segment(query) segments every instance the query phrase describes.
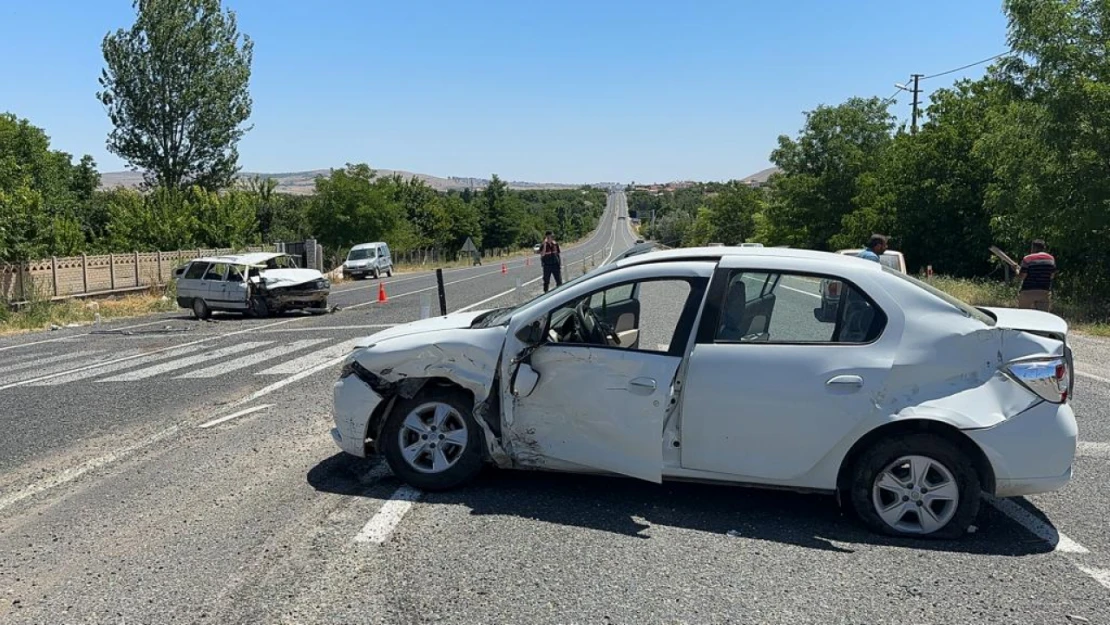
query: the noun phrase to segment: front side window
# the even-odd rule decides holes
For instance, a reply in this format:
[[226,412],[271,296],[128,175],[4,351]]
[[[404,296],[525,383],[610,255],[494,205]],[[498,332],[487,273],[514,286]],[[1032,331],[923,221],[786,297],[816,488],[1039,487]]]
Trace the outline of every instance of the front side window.
[[202,279],[206,272],[209,266],[209,263],[201,262],[194,262],[189,265],[184,275],[185,279]]
[[[886,324],[886,317],[878,306],[854,285],[831,277],[733,270],[729,274],[724,292],[720,297],[720,310],[714,341],[729,343],[750,343],[825,344],[830,343],[853,344],[869,343],[878,338]],[[822,287],[833,283],[837,288]]]
[[575,299],[552,311],[548,317],[549,342],[601,346],[642,351],[667,353],[684,346],[693,318],[690,308],[700,302],[700,293],[704,292],[704,279],[675,278],[646,280],[615,285]]

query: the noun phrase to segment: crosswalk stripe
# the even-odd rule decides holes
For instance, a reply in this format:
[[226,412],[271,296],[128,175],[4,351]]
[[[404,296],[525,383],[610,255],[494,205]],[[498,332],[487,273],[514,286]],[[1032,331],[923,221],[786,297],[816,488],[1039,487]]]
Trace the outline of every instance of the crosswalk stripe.
[[78,360],[71,359],[45,366],[40,369],[30,369],[11,375],[0,376],[0,386],[8,384],[16,384],[28,380],[35,380],[44,375],[51,375],[62,373],[111,359],[119,354],[94,352],[81,352],[84,357]]
[[204,349],[206,345],[197,344],[184,346],[178,349],[153,354],[143,357],[76,372],[71,374],[49,378],[28,384],[30,386],[51,386],[83,380],[108,374],[114,372],[138,367],[150,363],[178,357]]
[[4,371],[13,370],[15,364],[37,358],[47,357],[54,355],[54,352],[40,353],[30,353],[13,356],[4,361],[0,366],[0,371]]
[[283,345],[279,345],[269,349],[224,362],[205,368],[188,372],[176,377],[180,379],[209,378],[221,375],[290,353],[324,342],[326,338],[297,341]]
[[65,353],[49,356],[4,367],[2,372],[7,373],[68,360],[90,356],[101,352],[98,350],[85,350]]
[[173,360],[141,369],[133,370],[123,374],[98,380],[98,382],[108,382],[131,381],[149,378],[160,374],[178,370],[196,364],[242,352],[270,344],[270,340],[259,342],[244,342],[224,348],[187,357]]
[[351,351],[358,342],[364,339],[360,337],[332,345],[298,358],[280,363],[260,372],[255,375],[283,375],[292,374],[309,369]]

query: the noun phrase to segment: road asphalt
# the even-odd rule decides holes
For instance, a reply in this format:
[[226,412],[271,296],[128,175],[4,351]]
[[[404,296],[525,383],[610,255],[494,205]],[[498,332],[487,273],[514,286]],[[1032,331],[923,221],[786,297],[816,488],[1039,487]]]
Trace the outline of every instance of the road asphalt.
[[[329,437],[332,384],[351,341],[438,310],[434,275],[427,272],[383,279],[389,302],[377,303],[378,281],[346,283],[333,288],[334,315],[249,319],[228,315],[208,324],[181,313],[0,339],[0,623],[813,623],[1110,623],[1110,491],[1104,483],[1110,464],[1110,345],[1090,337],[1074,338],[1080,372],[1073,404],[1079,417],[1082,442],[1074,480],[1060,493],[984,504],[974,532],[957,541],[898,541],[868,534],[829,497],[681,483],[657,485],[631,479],[487,470],[469,487],[446,493],[418,493],[402,487],[381,462],[342,455]],[[500,262],[444,272],[449,310],[511,306],[539,294],[539,263],[512,258],[502,274]],[[623,196],[615,194],[594,236],[564,254],[571,277],[632,245]],[[813,296],[797,285],[779,304],[812,319]]]

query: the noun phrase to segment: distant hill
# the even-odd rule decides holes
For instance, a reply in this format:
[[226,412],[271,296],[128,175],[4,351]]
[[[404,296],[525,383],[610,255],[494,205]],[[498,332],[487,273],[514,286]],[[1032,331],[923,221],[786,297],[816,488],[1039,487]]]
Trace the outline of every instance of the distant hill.
[[[316,177],[329,175],[330,169],[318,169],[298,172],[274,173],[240,172],[239,178],[251,178],[255,176],[274,178],[278,181],[277,191],[286,193],[305,195],[314,192],[314,182]],[[376,169],[378,177],[388,177],[398,174],[406,179],[416,177],[438,191],[461,190],[468,187],[484,188],[490,180],[484,178],[450,177],[442,177],[399,170]],[[120,172],[105,172],[101,174],[101,187],[106,189],[119,187],[136,188],[142,183],[142,174],[137,172],[124,171]],[[541,183],[521,181],[508,181],[511,189],[563,189],[578,188],[581,184],[553,183]],[[592,183],[592,186],[609,187],[615,183]]]
[[770,177],[772,175],[781,171],[779,167],[769,167],[771,168],[764,169],[741,180],[741,182],[754,185],[761,185],[766,183]]

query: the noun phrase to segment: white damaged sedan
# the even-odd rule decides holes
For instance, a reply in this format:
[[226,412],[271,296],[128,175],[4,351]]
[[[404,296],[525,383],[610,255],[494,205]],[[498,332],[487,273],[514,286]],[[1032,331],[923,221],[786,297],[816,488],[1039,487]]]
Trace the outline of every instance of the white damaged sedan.
[[[603,266],[521,306],[423,320],[371,335],[350,355],[334,388],[334,440],[344,452],[361,457],[381,453],[397,477],[418,488],[433,490],[460,486],[487,464],[510,468],[619,474],[656,482],[672,479],[741,484],[838,494],[872,530],[895,535],[950,537],[962,535],[977,515],[982,492],[1007,497],[1056,490],[1070,481],[1078,430],[1068,401],[1072,384],[1066,323],[1052,314],[1026,310],[973,308],[903,274],[861,259],[796,249],[710,247],[638,254]],[[821,311],[821,280],[842,284],[836,312]]]

